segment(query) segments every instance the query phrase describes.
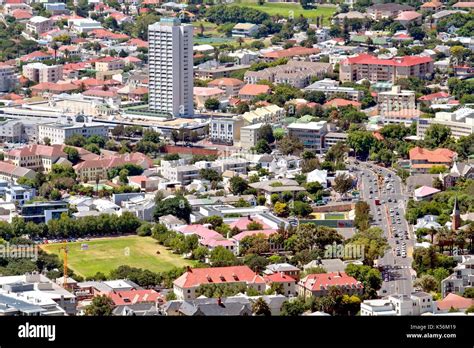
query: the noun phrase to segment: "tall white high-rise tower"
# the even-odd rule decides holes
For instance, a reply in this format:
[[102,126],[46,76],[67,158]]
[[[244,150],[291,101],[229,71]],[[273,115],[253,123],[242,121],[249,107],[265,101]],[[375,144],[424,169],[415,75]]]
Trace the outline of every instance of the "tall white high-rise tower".
[[150,25],[148,38],[149,44],[149,108],[154,111],[170,114],[173,117],[188,117],[193,115],[193,27],[190,25],[181,25],[180,20],[176,18],[162,18],[160,22]]

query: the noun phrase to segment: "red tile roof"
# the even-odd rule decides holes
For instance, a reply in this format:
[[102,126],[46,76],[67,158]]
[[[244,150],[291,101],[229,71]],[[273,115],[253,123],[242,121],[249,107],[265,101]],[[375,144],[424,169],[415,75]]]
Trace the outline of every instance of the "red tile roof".
[[74,91],[78,89],[78,86],[74,84],[70,83],[55,83],[43,82],[31,87],[31,90],[39,92],[47,91],[60,93],[63,92],[69,92]]
[[244,231],[248,230],[247,225],[253,222],[256,222],[262,225],[262,229],[264,230],[271,229],[271,226],[268,225],[264,223],[261,219],[257,218],[250,218],[246,216],[247,217],[242,217],[233,222],[229,224],[230,228],[232,228],[237,227],[239,230]]
[[372,55],[364,53],[359,55],[355,57],[351,57],[343,61],[343,63],[350,64],[380,65],[384,65],[405,67],[418,65],[420,64],[433,62],[433,59],[431,57],[411,56],[396,57],[389,59],[381,59]]
[[230,267],[197,268],[187,271],[173,282],[177,287],[186,288],[197,287],[202,284],[218,284],[242,282],[249,284],[264,284],[264,278],[252,271],[248,266],[232,266]]
[[330,286],[343,287],[348,287],[362,289],[363,285],[358,281],[354,278],[348,275],[344,272],[330,272],[332,273],[312,274],[308,275],[300,281],[300,285],[307,289],[311,291],[316,291],[327,290]]
[[340,98],[336,98],[326,102],[323,106],[326,107],[338,107],[351,106],[349,105],[356,107],[356,108],[360,108],[362,104],[358,102],[344,99]]
[[33,156],[50,157],[68,157],[60,148],[52,146],[42,145],[38,145],[34,145],[26,146],[18,149],[14,149],[10,150],[7,154],[8,156],[21,157]]
[[442,99],[450,97],[450,94],[446,92],[441,92],[443,91],[426,95],[425,95],[419,98],[419,100],[424,101],[430,101],[438,99]]
[[439,310],[447,310],[451,309],[451,307],[455,309],[466,309],[473,305],[474,305],[474,299],[468,299],[453,293],[449,293],[445,298],[436,302]]
[[74,168],[76,171],[89,168],[103,168],[107,169],[119,167],[126,164],[130,163],[138,165],[146,169],[153,165],[153,161],[145,155],[141,153],[135,152],[134,153],[110,156],[92,160],[88,160],[80,163],[74,166]]
[[443,6],[441,5],[443,4],[438,1],[430,1],[432,2],[427,2],[421,5],[420,8],[435,8]]
[[13,11],[12,12],[12,16],[17,20],[26,19],[30,19],[32,16],[33,15],[29,12],[25,10],[18,9]]
[[46,58],[44,59],[52,58],[52,55],[44,52],[42,51],[34,51],[34,52],[24,55],[21,57],[20,58],[21,61],[25,61],[34,60],[38,58]]
[[129,305],[137,303],[154,303],[158,301],[158,300],[162,298],[161,294],[155,291],[156,290],[137,290],[117,291],[113,291],[107,294],[113,301],[116,306],[121,305]]
[[227,86],[238,86],[243,84],[245,83],[241,80],[234,78],[219,78],[214,80],[213,80],[208,83],[208,86],[212,87]]
[[413,161],[424,161],[432,163],[451,163],[455,157],[456,157],[457,153],[445,148],[440,148],[433,150],[431,150],[419,147],[416,147],[409,150],[409,159]]
[[422,14],[418,13],[415,11],[402,11],[395,19],[395,20],[406,21],[408,21],[416,19],[422,17]]
[[459,2],[453,5],[452,6],[452,7],[457,8],[474,8],[474,2]]
[[148,42],[144,41],[140,39],[135,38],[132,38],[127,42],[129,45],[133,45],[139,47],[147,48],[148,46]]
[[257,95],[270,93],[271,91],[270,87],[266,85],[251,84],[247,84],[240,89],[239,94],[240,95],[246,95],[257,96]]
[[289,57],[300,56],[315,54],[320,52],[320,50],[316,48],[308,48],[299,46],[295,46],[288,49],[280,50],[269,52],[263,55],[264,58],[276,59]]
[[278,272],[270,275],[264,276],[264,279],[267,284],[270,283],[294,283],[297,281],[293,278],[283,273]]
[[270,229],[266,230],[260,230],[244,231],[233,236],[232,238],[239,242],[244,238],[250,236],[262,235],[266,238],[268,238],[272,235],[276,233],[277,233],[277,231],[273,229]]

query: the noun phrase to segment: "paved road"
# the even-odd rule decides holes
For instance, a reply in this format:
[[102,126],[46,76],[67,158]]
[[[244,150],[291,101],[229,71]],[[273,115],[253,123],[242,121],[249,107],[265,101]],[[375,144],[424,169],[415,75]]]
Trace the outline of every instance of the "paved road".
[[[405,218],[405,210],[408,197],[403,191],[403,186],[401,180],[393,171],[364,162],[357,163],[351,166],[356,169],[355,173],[357,176],[362,199],[369,203],[373,219],[372,226],[380,227],[384,232],[390,246],[385,255],[378,262],[379,266],[384,266],[383,276],[384,280],[380,293],[381,297],[392,294],[410,294],[413,288],[413,284],[411,272],[412,255],[414,244],[413,236],[409,226]],[[379,199],[380,205],[375,204],[375,199]],[[407,234],[409,239],[405,238]],[[405,258],[403,256],[405,250]]]

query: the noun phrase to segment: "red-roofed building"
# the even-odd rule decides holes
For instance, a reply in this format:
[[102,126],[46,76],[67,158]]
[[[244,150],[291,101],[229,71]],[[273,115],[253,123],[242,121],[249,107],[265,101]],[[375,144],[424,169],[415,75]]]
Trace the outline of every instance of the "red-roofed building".
[[130,45],[135,46],[139,48],[148,48],[148,42],[144,41],[140,39],[135,38],[131,38],[127,43]]
[[290,276],[286,275],[282,272],[278,273],[274,273],[269,275],[264,276],[264,279],[267,286],[267,290],[271,288],[273,284],[282,286],[283,295],[288,296],[297,294],[296,293],[296,280]]
[[11,16],[12,16],[18,21],[25,21],[31,18],[32,16],[32,15],[29,11],[25,10],[18,9],[13,11],[12,10]]
[[243,87],[242,87],[238,93],[239,98],[242,100],[251,100],[257,96],[263,94],[268,94],[271,92],[271,88],[267,85],[249,84],[248,84]]
[[254,289],[262,293],[265,289],[265,281],[262,276],[259,275],[253,271],[247,266],[232,266],[230,267],[196,268],[194,269],[188,268],[187,271],[173,282],[173,291],[179,300],[189,300],[194,299],[199,296],[196,291],[200,285],[209,284],[231,284],[235,285],[240,284]]
[[438,312],[442,312],[447,313],[452,309],[460,311],[464,311],[468,308],[474,305],[474,299],[466,298],[453,293],[449,293],[444,299],[436,301],[437,308]]
[[291,58],[299,56],[302,57],[311,55],[316,54],[320,52],[320,49],[316,48],[310,48],[298,46],[297,46],[286,49],[269,52],[263,55],[263,58],[270,61],[275,60],[282,58]]
[[263,227],[260,229],[264,230],[271,229],[271,226],[270,226],[265,223],[260,219],[256,217],[242,217],[229,224],[230,228],[237,228],[241,231],[245,231],[249,230],[248,225],[253,223],[257,223],[261,225]]
[[336,98],[326,102],[323,106],[325,108],[338,108],[343,107],[352,106],[358,110],[360,110],[362,104],[359,102],[340,98]]
[[455,4],[451,6],[455,9],[474,9],[474,2],[458,2]]
[[419,13],[415,11],[403,11],[398,14],[398,16],[393,20],[399,23],[405,27],[407,27],[410,25],[418,25],[422,23],[422,14]]
[[442,3],[436,0],[432,1],[426,2],[420,6],[420,9],[423,11],[435,11],[435,12],[440,10],[444,7]]
[[50,172],[52,165],[56,163],[60,159],[67,159],[67,154],[62,151],[60,147],[43,145],[38,145],[33,145],[27,146],[20,148],[11,150],[5,154],[5,160],[17,166],[43,172]]
[[38,61],[48,60],[53,58],[53,55],[46,53],[42,51],[34,51],[34,52],[24,55],[18,59],[23,62]]
[[79,90],[79,86],[75,84],[69,83],[59,83],[43,82],[31,87],[32,95],[54,94],[69,93],[75,92]]
[[434,104],[445,104],[454,99],[453,95],[452,97],[448,92],[444,92],[443,91],[435,93],[434,93],[422,96],[423,97],[418,98],[418,100],[422,102],[426,105],[428,106]]
[[74,166],[78,179],[83,181],[86,180],[93,180],[98,177],[100,179],[107,179],[107,173],[109,169],[120,167],[126,164],[134,164],[146,169],[150,168],[153,164],[153,161],[145,155],[141,153],[136,152],[131,154],[114,155],[100,158],[100,159],[84,161]]
[[433,59],[430,57],[412,56],[396,57],[388,59],[382,59],[365,53],[357,56],[345,59],[340,64],[340,81],[345,82],[353,82],[365,79],[374,82],[396,82],[399,78],[418,77],[422,78],[433,73]]
[[445,148],[440,148],[433,150],[431,150],[419,147],[416,147],[409,150],[409,156],[410,164],[412,172],[417,173],[427,173],[431,167],[435,166],[445,166],[449,169],[457,156],[457,153]]
[[362,295],[364,290],[363,284],[355,279],[355,278],[348,275],[344,272],[330,272],[332,273],[311,274],[301,279],[298,284],[298,295],[304,297],[316,297],[327,296],[331,287],[337,287],[343,294],[352,295]]
[[128,35],[119,33],[114,33],[108,30],[104,29],[96,29],[91,31],[88,35],[94,37],[98,39],[109,40],[127,40],[131,38]]
[[245,83],[241,80],[234,78],[221,78],[210,81],[208,84],[208,87],[212,87],[219,88],[225,91],[226,92],[226,96],[229,97],[237,96],[244,85]]
[[128,305],[133,305],[139,303],[162,303],[164,302],[161,294],[154,290],[150,289],[142,290],[137,290],[134,289],[130,290],[113,291],[108,293],[108,297],[110,297],[114,303],[115,306]]

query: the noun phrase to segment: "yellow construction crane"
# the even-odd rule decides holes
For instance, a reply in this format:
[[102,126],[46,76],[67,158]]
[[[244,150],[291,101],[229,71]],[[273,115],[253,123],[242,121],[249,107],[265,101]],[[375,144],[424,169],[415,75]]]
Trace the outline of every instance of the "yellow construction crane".
[[68,277],[67,272],[68,274],[68,259],[67,261],[68,253],[68,249],[67,242],[66,240],[65,246],[59,249],[64,251],[63,266],[63,287],[66,288],[68,287],[68,283],[67,281]]

